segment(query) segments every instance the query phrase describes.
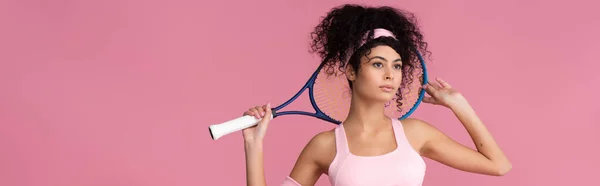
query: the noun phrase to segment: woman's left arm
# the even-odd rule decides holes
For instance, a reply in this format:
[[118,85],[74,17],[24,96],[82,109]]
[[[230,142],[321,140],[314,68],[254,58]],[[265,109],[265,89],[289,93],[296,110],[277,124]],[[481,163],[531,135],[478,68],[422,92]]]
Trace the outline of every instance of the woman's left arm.
[[427,138],[421,149],[422,155],[429,158],[457,169],[470,172],[498,176],[502,176],[512,169],[512,165],[492,136],[484,124],[470,105],[462,95],[452,88],[449,84],[438,78],[439,84],[429,84],[424,87],[430,96],[424,99],[423,102],[444,106],[450,109],[460,121],[471,137],[478,151],[476,151],[461,144],[453,140],[434,127],[422,121],[417,120],[422,131]]

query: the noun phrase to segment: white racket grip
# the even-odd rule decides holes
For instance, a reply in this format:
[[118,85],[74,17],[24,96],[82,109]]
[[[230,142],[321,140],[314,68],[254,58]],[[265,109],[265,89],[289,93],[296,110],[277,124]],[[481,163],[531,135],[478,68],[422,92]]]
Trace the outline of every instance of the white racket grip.
[[[258,119],[253,116],[246,115],[241,117],[231,120],[218,124],[210,125],[209,127],[209,131],[213,140],[216,140],[228,134],[248,128],[257,125],[258,123],[261,119]],[[271,119],[273,119],[273,115],[271,115]]]

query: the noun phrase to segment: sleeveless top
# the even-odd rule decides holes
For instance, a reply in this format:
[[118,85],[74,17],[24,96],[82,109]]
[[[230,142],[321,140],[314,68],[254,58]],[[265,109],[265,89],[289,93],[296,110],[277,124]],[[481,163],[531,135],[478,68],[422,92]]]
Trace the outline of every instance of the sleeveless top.
[[[374,156],[358,156],[350,153],[343,124],[338,125],[335,129],[336,151],[335,157],[328,170],[329,180],[332,186],[421,186],[426,172],[426,164],[419,154],[413,149],[405,135],[403,127],[400,121],[392,118],[392,126],[397,147],[394,151],[382,155]],[[301,186],[298,182],[287,176],[281,186]]]
[[394,151],[382,155],[372,156],[358,156],[350,153],[343,124],[341,124],[335,128],[336,148],[336,155],[328,170],[329,180],[332,186],[421,186],[425,175],[426,165],[421,156],[413,149],[405,135],[403,127],[399,120],[392,118],[392,126],[397,147]]

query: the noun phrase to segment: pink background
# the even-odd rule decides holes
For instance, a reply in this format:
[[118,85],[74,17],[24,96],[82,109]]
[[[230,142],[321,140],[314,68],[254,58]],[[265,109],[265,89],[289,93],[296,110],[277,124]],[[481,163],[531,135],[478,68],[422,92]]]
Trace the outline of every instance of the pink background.
[[[308,53],[309,33],[330,8],[350,1],[320,0],[300,1],[165,1],[106,0],[102,1],[62,0],[56,1],[4,0],[0,4],[0,185],[13,186],[85,186],[245,185],[245,170],[241,132],[212,141],[206,127],[241,115],[248,107],[268,102],[280,103],[297,91],[318,63],[317,57]],[[479,1],[475,0],[447,1],[368,1],[373,5],[393,5],[416,13],[433,54],[429,64],[431,77],[443,77],[467,96],[514,164],[513,170],[505,177],[492,177],[457,171],[429,160],[425,185],[499,186],[510,185],[599,185],[597,171],[600,166],[600,138],[599,75],[594,75],[599,69],[600,27],[598,3],[578,0],[562,1]],[[301,149],[314,134],[335,126],[312,118],[296,116],[279,118],[271,124],[265,145],[267,183],[277,185],[289,173]],[[470,138],[448,109],[424,105],[413,115],[431,123],[461,143],[471,146]],[[307,103],[290,105],[294,108],[308,108]],[[325,175],[317,185],[329,185]]]

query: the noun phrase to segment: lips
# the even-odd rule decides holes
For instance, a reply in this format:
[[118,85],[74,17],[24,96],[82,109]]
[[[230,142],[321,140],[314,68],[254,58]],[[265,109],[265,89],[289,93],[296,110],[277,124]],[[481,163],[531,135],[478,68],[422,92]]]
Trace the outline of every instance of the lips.
[[392,92],[394,91],[394,87],[393,86],[385,85],[383,86],[378,87],[385,92]]

